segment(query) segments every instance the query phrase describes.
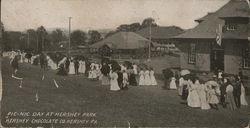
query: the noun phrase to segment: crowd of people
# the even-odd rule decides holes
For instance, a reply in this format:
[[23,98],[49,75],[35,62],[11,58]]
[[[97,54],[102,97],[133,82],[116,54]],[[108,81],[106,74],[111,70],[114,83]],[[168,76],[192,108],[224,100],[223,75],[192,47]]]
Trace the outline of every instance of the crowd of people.
[[30,63],[34,65],[40,65],[43,70],[45,70],[49,68],[53,70],[57,70],[56,74],[64,76],[69,75],[82,75],[90,80],[100,80],[102,85],[110,85],[110,90],[117,91],[123,89],[128,89],[129,85],[133,86],[137,86],[137,85],[141,86],[158,85],[155,77],[153,68],[144,65],[139,67],[137,64],[133,63],[127,61],[123,63],[119,63],[115,60],[103,59],[99,63],[95,60],[91,61],[87,59],[82,56],[74,56],[70,57],[62,56],[64,57],[59,57],[60,59],[56,61],[52,59],[53,57],[52,55],[40,53],[41,54],[36,54],[20,52],[15,52],[13,51],[8,53],[9,58],[11,59],[11,64],[14,70],[15,70],[14,74],[16,74],[18,67],[18,63],[24,63],[22,62]]
[[[111,91],[118,91],[124,89],[128,89],[128,85],[135,86],[142,86],[157,85],[157,81],[156,81],[153,68],[146,66],[138,66],[137,64],[129,62],[119,63],[117,61],[105,59],[98,63],[97,61],[91,61],[83,57],[76,57],[61,57],[60,61],[54,62],[49,55],[43,54],[34,55],[21,52],[13,52],[13,51],[7,54],[11,60],[10,63],[13,68],[13,74],[15,75],[18,70],[18,62],[22,63],[25,62],[33,64],[40,64],[42,69],[46,69],[49,67],[54,70],[58,70],[57,75],[82,75],[91,80],[100,80],[102,85],[109,85]],[[212,79],[205,81],[189,72],[189,71],[185,73],[180,75],[180,77],[172,74],[172,77],[170,77],[169,85],[169,89],[173,89],[177,90],[179,95],[181,99],[188,103],[186,104],[193,108],[200,108],[203,110],[210,109],[214,109],[218,110],[218,106],[220,103],[223,108],[229,108],[232,110],[234,110],[241,107],[241,105],[248,105],[246,98],[245,87],[242,81],[242,75],[238,75],[233,77],[228,77],[221,71],[214,75]]]
[[[239,108],[243,105],[243,106],[248,105],[246,98],[245,87],[242,81],[242,77],[238,75],[236,76],[225,76],[221,70],[218,74],[214,75],[212,79],[205,81],[191,73],[189,74],[183,75],[181,75],[177,82],[175,77],[171,77],[171,79],[169,85],[169,89],[176,89],[178,93],[182,100],[186,102],[189,107],[196,108],[200,108],[203,110],[211,109],[215,109],[218,110],[219,108],[218,106],[220,103],[223,108],[228,108],[232,110],[235,110]],[[178,89],[176,85],[180,85],[178,87]]]
[[105,59],[98,63],[97,61],[92,61],[92,62],[87,59],[79,59],[79,57],[71,57],[70,59],[66,59],[64,62],[60,63],[59,69],[57,74],[60,75],[68,75],[66,74],[72,75],[77,74],[81,75],[82,74],[86,76],[89,80],[100,80],[102,85],[110,85],[110,90],[115,91],[117,91],[123,89],[128,89],[128,85],[134,86],[141,85],[139,86],[150,85],[157,85],[157,83],[154,74],[153,68],[150,68],[150,70],[148,70],[149,68],[144,66],[144,68],[140,68],[140,72],[138,75],[138,66],[134,63],[129,62],[127,61],[123,63],[118,63],[117,61]]

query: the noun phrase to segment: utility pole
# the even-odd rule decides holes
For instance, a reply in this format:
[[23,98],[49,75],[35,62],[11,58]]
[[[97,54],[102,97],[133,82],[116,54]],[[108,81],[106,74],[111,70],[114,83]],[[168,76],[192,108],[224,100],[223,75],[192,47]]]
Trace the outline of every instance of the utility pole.
[[38,40],[38,33],[36,31],[36,36],[37,48],[37,53],[39,51],[39,47]]
[[68,56],[70,56],[70,52],[71,42],[70,35],[71,37],[71,18],[73,17],[69,17],[69,38],[68,51]]
[[27,33],[28,35],[28,45],[27,43],[29,49],[30,43],[29,32]]
[[148,48],[149,51],[147,52],[149,52],[148,57],[148,61],[152,60],[151,59],[151,32],[152,22],[154,21],[150,22],[149,29],[149,42],[150,40]]

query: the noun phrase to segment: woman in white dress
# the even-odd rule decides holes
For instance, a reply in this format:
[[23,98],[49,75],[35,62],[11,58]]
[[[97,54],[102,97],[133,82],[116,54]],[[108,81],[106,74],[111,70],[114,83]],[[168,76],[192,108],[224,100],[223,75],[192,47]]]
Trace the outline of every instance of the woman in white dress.
[[95,65],[96,78],[99,77],[97,78],[101,77],[100,65],[97,63]]
[[31,59],[30,63],[33,64],[36,57],[37,56],[32,56]]
[[170,83],[170,89],[174,89],[173,90],[177,89],[176,82],[176,78],[174,77],[172,77]]
[[180,77],[179,81],[178,94],[180,97],[182,94],[183,90],[184,78],[182,77]]
[[150,73],[151,85],[157,85],[157,82],[154,75],[154,71],[152,67],[150,70]]
[[187,99],[188,106],[193,107],[200,107],[201,103],[200,102],[199,96],[197,92],[197,86],[198,85],[194,84],[195,80],[188,80],[188,91],[189,91]]
[[110,74],[112,74],[112,66],[113,65],[109,64],[108,65],[110,69],[109,75]]
[[241,103],[240,101],[241,105],[248,105],[248,104],[246,100],[245,89],[242,83],[241,86],[241,94],[240,99]]
[[124,73],[122,73],[123,79],[123,84],[122,88],[127,88],[128,84],[129,84],[128,79],[128,74],[125,70],[121,71]]
[[110,75],[111,80],[110,81],[110,90],[113,91],[119,91],[120,89],[120,87],[119,87],[117,79],[118,79],[118,74],[116,72],[112,72]]
[[98,76],[98,73],[95,66],[94,67],[93,71],[92,69],[92,74],[93,80],[96,80]]
[[48,57],[48,65],[52,70],[56,70],[57,68],[57,66],[56,65],[50,57]]
[[142,68],[139,73],[139,85],[145,85],[145,83],[144,70]]
[[135,75],[137,75],[138,74],[137,65],[135,64],[133,64],[133,70]]
[[91,63],[88,77],[90,79],[94,79],[94,70],[95,64],[93,63]]
[[75,69],[73,60],[70,61],[69,70],[69,74],[75,74]]
[[83,59],[82,64],[82,73],[85,73],[86,71],[86,63]]
[[25,59],[24,53],[21,53],[20,56],[20,63],[23,63],[24,61],[24,57]]
[[82,70],[82,60],[79,60],[79,66],[78,71],[79,73],[83,73]]
[[145,75],[145,85],[151,85],[151,82],[149,70],[146,68]]
[[201,107],[202,110],[205,110],[210,109],[210,105],[208,104],[207,97],[207,91],[208,91],[207,87],[204,83],[200,83],[199,80],[195,80],[197,81],[195,83],[198,88],[197,89],[198,94],[200,99]]

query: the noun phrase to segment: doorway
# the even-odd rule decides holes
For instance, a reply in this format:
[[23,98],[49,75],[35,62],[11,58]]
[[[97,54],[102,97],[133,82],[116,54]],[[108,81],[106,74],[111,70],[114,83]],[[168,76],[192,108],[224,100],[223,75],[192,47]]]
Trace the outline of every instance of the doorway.
[[210,57],[211,59],[211,71],[218,71],[219,69],[223,71],[224,71],[224,50],[222,49],[215,49],[217,50],[212,50],[211,53]]

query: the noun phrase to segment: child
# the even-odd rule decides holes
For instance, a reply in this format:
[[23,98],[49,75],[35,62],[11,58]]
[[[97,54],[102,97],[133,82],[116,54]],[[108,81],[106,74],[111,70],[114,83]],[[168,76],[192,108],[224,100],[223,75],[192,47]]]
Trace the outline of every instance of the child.
[[219,102],[218,98],[216,94],[216,90],[215,92],[216,87],[214,86],[210,86],[208,92],[208,102],[210,105],[212,109],[214,109],[218,110],[218,106],[217,105]]
[[173,90],[177,89],[176,84],[176,79],[177,78],[173,77],[171,79],[170,85],[170,89],[175,89]]
[[124,69],[123,71],[123,76],[122,74],[123,78],[123,84],[122,88],[125,89],[127,89],[128,81],[128,75],[126,71]]

